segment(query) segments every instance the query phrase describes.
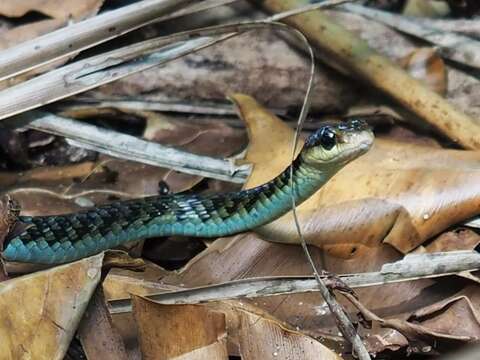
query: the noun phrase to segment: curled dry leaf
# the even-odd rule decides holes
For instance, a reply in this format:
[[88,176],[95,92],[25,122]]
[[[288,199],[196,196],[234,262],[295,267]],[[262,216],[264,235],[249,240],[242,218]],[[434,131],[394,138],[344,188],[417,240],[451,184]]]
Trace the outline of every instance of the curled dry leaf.
[[369,340],[370,350],[375,353],[386,348],[388,343],[388,347],[407,347],[407,352],[421,353],[433,355],[442,350],[451,350],[452,346],[475,341],[480,338],[480,319],[469,298],[465,296],[460,296],[444,300],[418,310],[405,319],[391,318],[386,319],[378,316],[364,306],[360,301],[349,294],[344,294],[360,312],[364,320],[370,322],[377,322],[384,328],[393,329],[397,332],[391,333],[380,342],[378,336],[371,336]]
[[99,254],[73,263],[34,273],[0,283],[0,305],[3,310],[0,315],[0,340],[2,344],[2,357],[12,359],[32,358],[49,360],[54,359],[63,359],[81,318],[100,279],[103,254]]
[[133,311],[138,328],[141,351],[144,359],[228,359],[226,344],[226,333],[225,314],[211,311],[202,305],[160,305],[139,296],[133,296]]
[[[340,256],[350,259],[358,246],[374,247],[386,242],[403,253],[407,253],[450,226],[478,214],[478,203],[480,199],[480,157],[477,152],[438,149],[377,139],[373,148],[365,155],[346,166],[315,194],[298,208],[300,223],[307,224],[304,232],[307,242],[321,247],[326,246]],[[290,149],[293,130],[274,137],[277,128],[285,128],[284,124],[272,114],[268,121],[262,120],[262,127],[256,125],[257,113],[266,118],[267,111],[246,96],[235,96],[236,103],[251,132],[253,146],[248,148],[246,159],[254,161],[256,165],[245,187],[252,187],[269,180],[291,163]],[[291,243],[299,239],[291,229],[295,229],[290,213],[278,220],[259,229],[259,233],[270,240]],[[261,148],[254,145],[264,140]]]

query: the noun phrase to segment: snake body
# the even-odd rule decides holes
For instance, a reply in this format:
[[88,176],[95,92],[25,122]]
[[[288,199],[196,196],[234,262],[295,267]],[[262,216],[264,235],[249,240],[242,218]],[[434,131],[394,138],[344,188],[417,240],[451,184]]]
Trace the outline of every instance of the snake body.
[[283,172],[272,180],[255,188],[230,193],[205,196],[180,194],[155,196],[132,200],[114,202],[87,210],[71,214],[33,217],[20,216],[19,221],[25,224],[25,229],[19,234],[7,240],[4,246],[3,257],[9,261],[51,264],[59,264],[80,259],[120,245],[126,242],[142,238],[177,235],[204,237],[216,237],[230,235],[254,228],[274,220],[292,209],[292,190],[295,197],[295,203],[299,204],[315,192],[345,164],[367,151],[373,140],[373,135],[365,124],[359,121],[351,121],[347,123],[324,125],[306,140],[304,147],[293,163]]

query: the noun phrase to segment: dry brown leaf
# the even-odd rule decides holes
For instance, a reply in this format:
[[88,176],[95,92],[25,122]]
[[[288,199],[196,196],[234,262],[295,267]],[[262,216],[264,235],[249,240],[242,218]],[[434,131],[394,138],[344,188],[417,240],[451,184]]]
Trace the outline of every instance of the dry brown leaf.
[[422,353],[432,355],[448,350],[452,350],[452,346],[458,346],[465,343],[477,341],[480,337],[480,319],[470,299],[463,295],[447,299],[419,309],[405,319],[399,318],[381,318],[369,310],[359,301],[348,293],[346,296],[360,312],[365,321],[379,323],[381,327],[395,330],[383,336],[376,335],[370,336],[367,340],[372,352],[376,353],[392,346],[396,348],[407,347],[407,353]]
[[100,279],[103,254],[99,254],[73,263],[34,273],[0,283],[0,305],[3,310],[0,315],[0,340],[2,344],[1,357],[7,359],[24,359],[29,358],[50,360],[63,358],[73,336],[92,295]]
[[240,342],[240,351],[242,359],[246,360],[267,359],[305,359],[340,360],[342,358],[316,340],[298,332],[294,332],[284,328],[281,324],[257,315],[247,311],[239,311],[241,324],[241,328],[239,336]]
[[[234,279],[254,277],[282,275],[305,275],[310,273],[310,269],[299,246],[291,246],[265,242],[251,234],[218,240],[179,272],[166,273],[161,269],[153,268],[148,276],[149,281],[139,281],[141,274],[119,269],[109,274],[104,285],[108,288],[109,299],[125,298],[131,293],[149,294],[223,282]],[[475,286],[466,287],[467,281],[451,277],[438,280],[423,280],[358,289],[357,293],[365,306],[386,319],[397,319],[401,323],[413,317],[417,310],[433,305],[451,297],[466,296],[479,312],[478,297],[480,293]],[[318,294],[296,294],[298,295],[268,297],[242,301],[243,306],[250,304],[260,307],[268,314],[284,321],[301,332],[316,337],[320,336],[338,341],[336,326],[326,306],[320,299]],[[381,248],[359,250],[360,256],[345,261],[337,259],[321,252],[318,248],[310,248],[315,263],[324,265],[326,269],[340,273],[349,273],[362,272],[377,269],[384,263],[393,261],[399,257],[393,249]],[[382,329],[377,327],[364,332],[373,351],[379,353],[386,349],[397,350],[408,346],[408,341],[401,334],[390,329]],[[446,332],[451,331],[455,334],[456,322],[443,322]],[[330,343],[329,347],[338,352],[344,351],[341,344]],[[352,313],[356,311],[348,304],[344,303]],[[229,334],[233,329],[229,327]]]
[[[55,30],[65,24],[65,21],[56,19],[52,19],[50,20],[43,20],[32,23],[27,24],[14,27],[0,34],[0,49],[5,49],[25,41]],[[6,2],[2,2],[3,5]]]
[[89,360],[99,359],[106,360],[128,360],[127,355],[123,341],[117,331],[114,327],[104,297],[102,287],[97,287],[96,291],[91,300],[83,317],[78,330],[78,336],[81,342],[83,348]]
[[217,120],[208,120],[204,119],[201,123],[195,123],[193,118],[188,121],[183,121],[160,114],[151,112],[142,112],[136,114],[143,115],[147,120],[147,125],[144,134],[145,139],[160,143],[166,145],[174,146],[200,155],[226,158],[240,151],[245,146],[245,140],[244,131],[239,129],[235,129]]
[[[306,221],[309,225],[305,234],[307,242],[319,246],[335,244],[337,255],[347,258],[352,256],[353,246],[377,246],[384,242],[405,253],[422,244],[426,240],[454,224],[478,214],[480,197],[480,156],[477,152],[437,149],[377,139],[369,153],[347,165],[315,194],[297,209],[302,224]],[[246,158],[255,162],[256,166],[244,187],[249,188],[270,180],[291,162],[290,152],[292,135],[286,131],[278,137],[273,137],[277,128],[285,128],[284,124],[271,114],[269,121],[261,121],[270,126],[252,127],[251,133],[252,143],[263,141],[262,148],[249,147]],[[291,229],[295,229],[290,213],[278,220],[261,228],[259,232],[271,240],[293,243],[299,239]],[[258,112],[263,117],[268,117],[266,110],[252,100],[242,96],[236,96],[236,103],[248,126],[256,123]]]
[[[249,137],[248,152],[248,156],[246,160],[255,165],[255,170],[251,175],[248,181],[244,184],[244,188],[251,188],[261,184],[271,179],[276,176],[284,170],[288,164],[285,160],[291,158],[291,148],[293,145],[293,132],[291,128],[266,109],[262,107],[251,97],[247,95],[238,93],[230,95],[230,99],[235,103],[239,117],[243,119],[246,124]],[[260,166],[265,162],[269,166]],[[277,147],[278,143],[283,145]]]
[[480,235],[473,231],[468,229],[463,229],[461,228],[456,230],[447,232],[440,235],[427,245],[425,248],[427,252],[457,251],[460,250],[474,250],[480,243]]
[[[147,261],[144,272],[130,271],[124,269],[114,268],[109,271],[107,276],[102,285],[105,293],[105,298],[109,300],[129,297],[133,294],[141,296],[164,290],[169,291],[180,288],[176,286],[163,285],[159,280],[169,272],[152,263]],[[135,322],[132,314],[115,314],[111,317],[115,326],[124,341],[129,358],[141,358],[140,348],[139,347]]]
[[29,12],[35,11],[42,13],[47,16],[58,19],[67,20],[71,19],[78,20],[96,14],[103,3],[104,0],[85,0],[81,1],[71,0],[23,0],[18,2],[12,1],[2,1],[0,4],[0,14],[9,17],[20,17],[25,15]]
[[210,311],[206,307],[199,305],[161,305],[137,296],[132,296],[133,310],[139,333],[139,340],[144,360],[145,359],[228,359],[226,344],[225,314]]

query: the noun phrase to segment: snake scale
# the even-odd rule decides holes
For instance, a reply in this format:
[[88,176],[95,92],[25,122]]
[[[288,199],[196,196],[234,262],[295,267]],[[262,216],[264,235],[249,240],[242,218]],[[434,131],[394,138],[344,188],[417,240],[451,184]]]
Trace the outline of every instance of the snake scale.
[[373,133],[363,121],[353,120],[348,122],[322,125],[318,130],[307,138],[303,148],[295,160],[286,170],[269,182],[251,189],[228,193],[203,196],[192,194],[162,195],[124,201],[118,201],[72,214],[33,217],[21,216],[17,219],[24,227],[20,234],[13,235],[5,241],[3,256],[8,261],[13,261],[48,264],[60,264],[80,259],[120,245],[126,242],[142,238],[177,235],[203,237],[216,237],[230,235],[251,229],[272,221],[292,209],[292,190],[298,205],[315,192],[346,164],[366,152],[373,144]]

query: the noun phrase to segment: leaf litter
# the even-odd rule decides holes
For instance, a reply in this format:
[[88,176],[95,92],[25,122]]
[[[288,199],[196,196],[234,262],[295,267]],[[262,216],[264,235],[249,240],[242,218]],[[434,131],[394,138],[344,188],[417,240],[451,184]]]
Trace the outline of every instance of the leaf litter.
[[[300,247],[291,216],[286,216],[254,232],[212,241],[167,239],[152,241],[164,256],[144,265],[119,255],[103,269],[105,298],[99,288],[102,260],[100,256],[10,280],[4,283],[10,291],[3,292],[0,299],[9,310],[7,322],[18,324],[18,329],[35,329],[54,325],[54,332],[66,330],[52,347],[49,329],[33,341],[3,331],[12,358],[16,358],[19,349],[42,358],[62,358],[83,316],[77,335],[88,358],[138,358],[142,353],[145,358],[227,358],[228,354],[251,358],[329,358],[351,357],[327,307],[313,294],[282,295],[251,299],[223,300],[205,305],[160,305],[141,297],[156,292],[171,292],[234,280],[276,275],[311,275]],[[394,263],[408,253],[422,254],[475,249],[479,238],[475,230],[456,227],[478,214],[478,156],[476,151],[450,150],[444,139],[428,134],[411,115],[402,112],[396,128],[405,129],[399,143],[387,132],[369,154],[348,166],[308,202],[299,206],[296,212],[316,266],[338,274],[379,271],[385,263]],[[356,298],[346,293],[340,300],[359,327],[360,334],[372,354],[406,353],[439,354],[478,339],[478,281],[474,272],[357,289]],[[68,212],[120,198],[130,198],[167,191],[221,191],[239,186],[111,158],[101,154],[92,161],[39,168],[30,160],[27,150],[21,173],[6,163],[3,179],[5,193],[12,193],[22,206],[22,213],[49,214]],[[245,186],[252,187],[272,178],[290,162],[293,131],[251,97],[232,93],[224,84],[230,81],[235,92],[262,78],[259,74],[242,84],[228,64],[233,62],[226,42],[200,56],[189,54],[188,68],[199,64],[205,80],[184,79],[185,73],[170,68],[170,78],[181,81],[154,90],[167,95],[177,92],[175,101],[203,102],[207,93],[208,100],[225,104],[224,97],[228,91],[245,123],[250,137],[245,159],[255,166]],[[186,147],[188,151],[214,157],[229,157],[239,152],[245,143],[242,130],[223,124],[221,118],[195,122],[195,117],[120,110],[124,118],[116,127],[130,129],[129,116],[146,129],[138,134],[152,141]],[[409,51],[396,46],[379,48],[387,52],[399,49],[397,60],[404,56],[403,65],[413,71],[432,89],[447,96],[471,113],[468,103],[472,101],[463,87],[476,86],[476,80],[442,63],[431,49],[418,49],[408,39],[402,38]],[[360,103],[377,106],[378,93],[364,94],[331,69],[321,67],[317,73],[332,82],[314,95],[313,110],[344,110]],[[261,103],[280,107],[300,104],[288,87],[274,82],[250,90]],[[17,308],[18,300],[44,288],[60,293],[55,299],[39,296],[42,318],[19,323],[37,302]],[[186,265],[175,271],[163,269],[177,248],[193,242],[202,244],[198,251],[185,256]],[[105,301],[125,298],[134,293],[134,314],[109,314]],[[151,84],[141,82],[152,70],[137,76],[134,90],[126,95],[148,99]],[[268,34],[273,55],[284,52],[300,63],[300,57],[283,44],[283,39]],[[86,96],[115,96],[116,82]],[[202,91],[201,87],[207,77],[229,71],[230,80],[220,77]],[[329,106],[329,101],[316,100],[329,93],[339,95],[344,103]],[[375,30],[393,40],[402,36],[377,24]],[[297,75],[306,71],[303,66],[287,64],[285,72]],[[71,298],[81,290],[80,307],[72,306]],[[50,147],[53,139],[46,139],[36,150],[43,151]],[[365,28],[365,20],[355,14],[353,23]],[[168,321],[180,332],[163,331]],[[281,91],[284,101],[265,88]],[[87,117],[95,122],[100,113],[94,111]],[[241,71],[247,72],[254,50]],[[29,138],[13,150],[33,143]],[[387,107],[398,110],[398,106],[384,100]],[[363,116],[375,116],[372,106]],[[422,136],[432,141],[416,145]],[[321,112],[315,112],[312,117],[323,119]],[[131,253],[142,255],[141,247]],[[92,6],[90,16],[99,10]],[[93,268],[84,265],[95,260]],[[107,118],[101,126],[113,121]]]

